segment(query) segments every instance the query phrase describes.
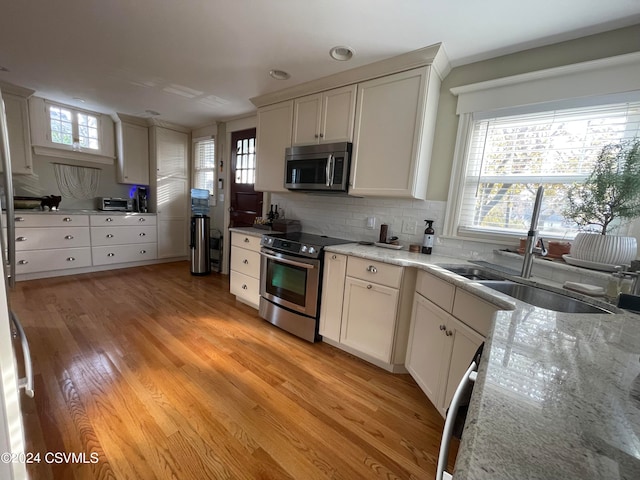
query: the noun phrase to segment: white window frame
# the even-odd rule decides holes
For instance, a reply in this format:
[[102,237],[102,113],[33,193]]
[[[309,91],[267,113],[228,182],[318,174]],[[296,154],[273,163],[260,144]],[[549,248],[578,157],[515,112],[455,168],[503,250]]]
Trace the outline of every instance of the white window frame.
[[445,237],[497,243],[510,243],[523,235],[492,232],[465,231],[459,228],[460,214],[462,206],[466,167],[474,119],[530,113],[553,110],[602,105],[640,100],[640,52],[525,74],[454,88],[450,91],[458,97],[457,113],[459,118],[443,233]]
[[[217,183],[218,175],[217,171],[218,163],[218,147],[215,135],[195,138],[192,141],[192,173],[191,182],[193,188],[202,188],[196,185],[196,177],[198,172],[203,171],[213,171],[213,189],[210,195],[210,200],[209,202],[210,206],[215,206],[217,198]],[[204,141],[214,141],[214,166],[211,168],[202,169],[197,167],[198,147],[199,143]]]
[[[101,114],[86,110],[79,109],[50,101],[46,101],[47,137],[49,143],[57,148],[67,148],[74,151],[84,151],[88,153],[98,153],[102,151],[102,146],[103,142],[102,133]],[[51,108],[53,107],[71,111],[72,121],[72,144],[57,143],[53,141],[53,134],[51,126]],[[82,114],[96,118],[97,126],[97,134],[98,148],[94,149],[87,147],[75,147],[74,144],[80,140],[78,115]]]

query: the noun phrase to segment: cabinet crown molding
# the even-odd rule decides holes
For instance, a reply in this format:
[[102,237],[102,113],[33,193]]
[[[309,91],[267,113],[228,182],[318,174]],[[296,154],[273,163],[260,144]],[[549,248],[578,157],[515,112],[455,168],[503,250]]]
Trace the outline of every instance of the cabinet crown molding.
[[31,97],[35,92],[35,90],[33,90],[6,82],[0,81],[0,91],[4,92],[27,98]]
[[111,115],[112,120],[117,123],[123,121],[127,123],[138,125],[144,127],[148,127],[149,125],[148,119],[134,116],[117,112]]
[[443,44],[439,43],[396,56],[334,74],[314,80],[306,82],[274,92],[251,98],[250,100],[256,107],[260,107],[336,88],[357,83],[392,74],[425,66],[430,66],[442,80],[447,76],[451,69]]

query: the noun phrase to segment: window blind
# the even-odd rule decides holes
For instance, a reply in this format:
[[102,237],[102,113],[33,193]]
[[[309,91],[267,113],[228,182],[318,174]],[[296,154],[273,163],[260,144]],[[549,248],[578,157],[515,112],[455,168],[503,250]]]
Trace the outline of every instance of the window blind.
[[591,172],[603,146],[640,136],[640,102],[584,108],[580,108],[480,119],[473,122],[468,150],[458,231],[512,234],[521,234],[529,228],[537,188],[541,185],[546,189],[538,228],[546,235],[571,238],[577,231],[575,224],[561,216],[565,206],[566,192],[573,182],[584,181]]
[[207,189],[213,197],[215,194],[215,168],[216,164],[215,159],[215,139],[207,139],[205,140],[200,140],[195,143],[194,162],[194,188]]

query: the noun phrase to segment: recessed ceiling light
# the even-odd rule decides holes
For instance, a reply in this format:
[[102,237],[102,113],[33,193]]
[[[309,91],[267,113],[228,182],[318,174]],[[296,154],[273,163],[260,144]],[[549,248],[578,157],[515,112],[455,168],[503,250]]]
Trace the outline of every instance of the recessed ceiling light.
[[83,98],[79,97],[73,97],[73,100],[75,100],[82,103],[85,103],[85,100]]
[[355,52],[351,47],[345,46],[336,46],[331,49],[329,53],[331,57],[335,60],[341,61],[345,61],[350,60],[353,56]]
[[9,69],[5,67],[0,65],[0,71],[5,72],[10,72],[10,70]]
[[269,71],[269,75],[273,78],[277,80],[286,80],[290,78],[290,74],[282,70],[281,70],[274,69]]

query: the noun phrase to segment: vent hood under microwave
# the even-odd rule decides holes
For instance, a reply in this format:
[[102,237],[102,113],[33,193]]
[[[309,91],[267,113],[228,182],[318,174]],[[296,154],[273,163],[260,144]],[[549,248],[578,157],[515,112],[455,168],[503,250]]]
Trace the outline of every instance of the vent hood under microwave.
[[346,192],[348,188],[350,163],[351,157],[352,145],[349,141],[337,143],[300,146],[287,148],[285,154],[285,186],[288,190],[307,192],[311,191],[318,192]]

